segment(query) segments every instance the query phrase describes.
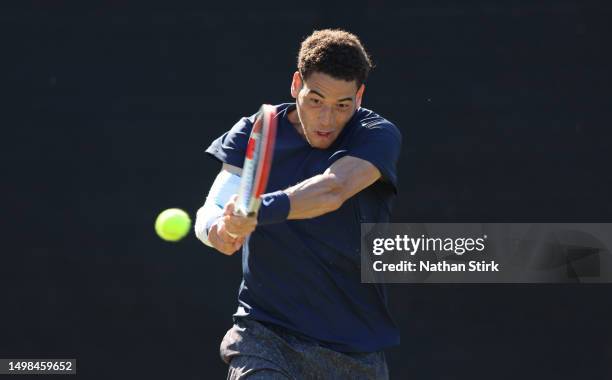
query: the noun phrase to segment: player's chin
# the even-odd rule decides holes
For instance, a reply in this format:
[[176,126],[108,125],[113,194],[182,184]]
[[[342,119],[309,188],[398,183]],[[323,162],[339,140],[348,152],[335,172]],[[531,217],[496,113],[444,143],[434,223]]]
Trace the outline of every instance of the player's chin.
[[311,145],[314,148],[320,149],[324,149],[328,148],[332,145],[336,138],[336,134],[332,134],[321,136],[315,133],[310,139]]
[[325,149],[329,148],[332,144],[331,142],[314,142],[310,144],[313,148],[320,149]]

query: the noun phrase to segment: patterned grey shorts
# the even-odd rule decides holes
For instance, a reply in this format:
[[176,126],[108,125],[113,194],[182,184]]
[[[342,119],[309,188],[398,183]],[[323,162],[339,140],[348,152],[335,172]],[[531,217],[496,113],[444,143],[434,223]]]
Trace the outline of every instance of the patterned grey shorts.
[[223,361],[229,365],[227,380],[244,379],[254,380],[259,379],[370,379],[388,379],[388,369],[383,351],[368,353],[341,353],[321,346],[315,342],[300,338],[283,330],[265,326],[253,320],[241,319],[227,332],[220,346],[220,354]]

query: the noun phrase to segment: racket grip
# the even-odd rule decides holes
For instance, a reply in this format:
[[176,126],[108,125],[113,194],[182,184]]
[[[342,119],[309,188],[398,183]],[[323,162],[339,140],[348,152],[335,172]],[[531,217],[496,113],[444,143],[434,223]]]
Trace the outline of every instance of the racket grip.
[[[228,231],[226,231],[229,236],[235,239],[235,238],[239,237],[238,236]],[[239,210],[234,210],[233,215],[237,216],[241,216],[242,213],[239,212]]]
[[[233,213],[233,215],[237,216],[246,217],[247,215],[240,209],[235,209]],[[228,231],[227,230],[227,234],[233,238],[235,238],[234,239],[238,237],[238,235],[233,234]]]

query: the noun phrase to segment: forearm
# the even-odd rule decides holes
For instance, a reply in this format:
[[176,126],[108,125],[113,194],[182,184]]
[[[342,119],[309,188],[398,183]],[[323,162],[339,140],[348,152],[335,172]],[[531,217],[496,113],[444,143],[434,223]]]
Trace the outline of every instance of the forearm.
[[304,219],[316,217],[338,209],[343,204],[342,193],[342,186],[335,174],[327,173],[314,176],[291,187],[285,190],[290,200],[290,209],[288,219]]
[[380,178],[380,171],[370,163],[358,158],[348,156],[342,158],[334,163],[322,174],[311,177],[285,190],[290,200],[290,208],[288,219],[302,219],[313,218],[337,210],[348,199],[360,191],[369,186]]

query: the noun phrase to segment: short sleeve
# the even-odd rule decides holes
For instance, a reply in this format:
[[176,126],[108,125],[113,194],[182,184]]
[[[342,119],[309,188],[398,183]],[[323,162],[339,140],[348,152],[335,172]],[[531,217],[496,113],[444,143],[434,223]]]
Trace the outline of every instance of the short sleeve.
[[348,155],[365,160],[373,164],[381,173],[384,182],[389,182],[397,193],[398,188],[397,181],[397,164],[401,149],[402,141],[402,137],[398,127],[385,120],[378,123],[361,125],[357,130],[354,135],[350,145]]
[[247,143],[254,121],[255,115],[248,118],[244,117],[237,122],[230,130],[212,142],[210,146],[206,150],[207,153],[221,162],[242,168],[244,161]]

